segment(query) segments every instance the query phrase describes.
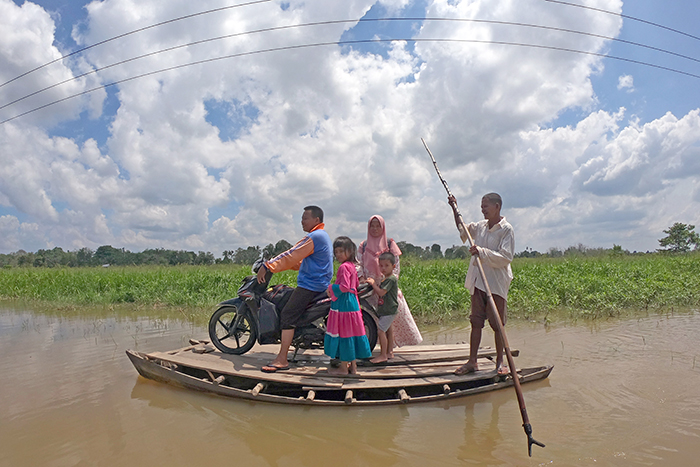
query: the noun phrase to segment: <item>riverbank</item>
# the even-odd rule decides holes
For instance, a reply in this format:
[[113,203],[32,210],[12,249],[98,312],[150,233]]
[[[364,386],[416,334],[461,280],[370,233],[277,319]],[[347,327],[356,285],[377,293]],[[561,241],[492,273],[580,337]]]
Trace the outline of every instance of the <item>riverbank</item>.
[[[700,306],[700,253],[674,256],[653,254],[612,257],[518,258],[513,263],[514,278],[508,298],[509,318],[529,320],[590,319],[618,316],[638,310],[643,311]],[[208,316],[218,302],[234,297],[242,279],[251,273],[248,266],[218,265],[214,266],[148,266],[93,268],[16,268],[0,270],[0,301],[20,301],[37,306],[68,310],[77,307],[118,307],[126,309],[153,308],[171,309],[190,317]],[[419,324],[444,323],[464,319],[469,305],[469,294],[462,284],[469,264],[462,260],[419,261],[406,258],[402,261],[400,285]],[[273,276],[273,283],[295,284],[296,273],[290,271]]]

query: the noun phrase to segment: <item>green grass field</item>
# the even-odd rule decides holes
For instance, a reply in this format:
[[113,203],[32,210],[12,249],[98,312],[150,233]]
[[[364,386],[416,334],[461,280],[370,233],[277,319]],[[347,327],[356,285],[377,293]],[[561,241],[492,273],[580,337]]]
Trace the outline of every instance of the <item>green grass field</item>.
[[[520,258],[513,262],[514,279],[508,296],[509,318],[536,320],[595,318],[615,316],[640,310],[695,307],[700,306],[700,253],[674,256],[655,254],[612,257]],[[0,270],[0,300],[24,302],[36,306],[67,310],[79,307],[108,307],[129,305],[123,308],[172,308],[198,319],[207,317],[219,301],[235,297],[242,278],[251,273],[248,267],[219,265],[215,266],[163,266],[88,268],[16,268]],[[464,318],[469,305],[469,295],[463,284],[469,263],[462,260],[421,261],[403,258],[400,285],[415,317],[419,323],[447,322]],[[273,276],[273,283],[295,284],[296,272],[287,272]]]

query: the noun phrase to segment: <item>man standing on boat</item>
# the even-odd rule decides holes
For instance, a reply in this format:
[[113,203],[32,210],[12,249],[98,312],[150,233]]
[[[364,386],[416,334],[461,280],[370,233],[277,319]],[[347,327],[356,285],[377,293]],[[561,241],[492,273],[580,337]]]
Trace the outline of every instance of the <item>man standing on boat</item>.
[[[512,227],[501,214],[502,198],[496,193],[490,193],[483,196],[481,203],[481,210],[485,219],[475,223],[471,223],[466,226],[474,240],[474,245],[470,247],[471,259],[465,283],[471,294],[471,315],[470,356],[468,362],[456,369],[454,374],[461,375],[478,370],[477,357],[486,318],[495,333],[495,341],[497,353],[496,366],[499,375],[509,374],[508,367],[503,363],[504,351],[504,341],[498,330],[498,324],[493,321],[497,318],[488,311],[489,303],[486,287],[476,265],[476,257],[480,258],[486,278],[503,325],[506,325],[506,303],[509,286],[513,277],[511,267],[515,248],[514,231]],[[467,238],[467,233],[463,231],[465,224],[461,222],[455,196],[449,196],[448,201],[453,209],[455,220],[463,241]]]
[[281,344],[279,352],[275,359],[268,365],[261,368],[263,372],[273,372],[289,369],[288,352],[293,339],[296,324],[306,308],[315,296],[328,288],[333,276],[333,251],[331,239],[325,231],[323,220],[324,214],[322,209],[317,206],[306,206],[301,219],[302,229],[308,234],[291,248],[265,263],[259,270],[257,274],[258,283],[264,283],[267,271],[275,273],[291,269],[299,271],[297,279],[297,286],[281,313]]

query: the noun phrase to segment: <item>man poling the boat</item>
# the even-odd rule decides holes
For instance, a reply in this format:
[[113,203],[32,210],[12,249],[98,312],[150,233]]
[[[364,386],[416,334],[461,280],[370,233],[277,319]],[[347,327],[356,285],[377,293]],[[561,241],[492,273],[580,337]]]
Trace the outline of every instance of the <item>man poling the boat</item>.
[[[500,266],[501,271],[496,272],[499,268],[490,268],[491,275],[499,289],[504,289],[506,296],[511,277],[510,267],[513,251],[513,237],[512,228],[500,214],[501,203],[500,197],[493,192],[482,199],[482,212],[487,220],[481,225],[473,224],[474,231],[484,245],[478,245],[474,242],[469,226],[465,223],[457,206],[456,199],[442,176],[435,159],[425,141],[420,138],[430,157],[440,180],[447,192],[462,242],[468,241],[472,258],[466,283],[472,293],[472,301],[478,301],[472,305],[472,335],[470,341],[470,357],[468,362],[456,370],[456,375],[477,371],[477,354],[484,322],[484,311],[496,334],[497,359],[496,363],[499,374],[508,374],[508,369],[503,366],[503,352],[505,352],[512,377],[523,421],[523,427],[528,438],[528,453],[530,457],[532,444],[545,447],[532,437],[532,431],[515,365],[504,328],[505,310],[505,296],[498,296],[500,306],[498,306],[489,286],[489,275],[485,271],[480,255],[486,255],[492,261],[492,265]],[[499,243],[511,243],[510,247],[504,248],[506,254],[488,251],[489,241]],[[472,264],[478,271],[478,277],[472,267]]]

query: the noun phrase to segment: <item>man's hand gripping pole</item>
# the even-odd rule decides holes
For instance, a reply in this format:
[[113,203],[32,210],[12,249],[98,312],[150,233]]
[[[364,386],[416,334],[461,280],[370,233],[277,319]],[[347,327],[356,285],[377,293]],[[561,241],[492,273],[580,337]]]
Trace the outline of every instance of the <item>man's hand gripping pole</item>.
[[[542,447],[546,447],[543,443],[536,441],[532,436],[532,429],[527,412],[519,378],[517,375],[515,363],[508,342],[504,327],[493,297],[479,256],[475,254],[475,261],[485,287],[490,307],[488,307],[489,312],[496,316],[494,321],[497,323],[497,331],[502,338],[504,345],[504,349],[508,362],[518,401],[523,423],[523,427],[528,439],[528,453],[531,458],[532,444]],[[458,222],[458,227],[462,241],[468,240],[470,247],[474,246],[474,242],[462,217],[456,204],[451,204]],[[436,160],[422,137],[421,140],[431,159],[439,178],[447,192],[449,198],[455,199],[449,188],[439,169]]]

